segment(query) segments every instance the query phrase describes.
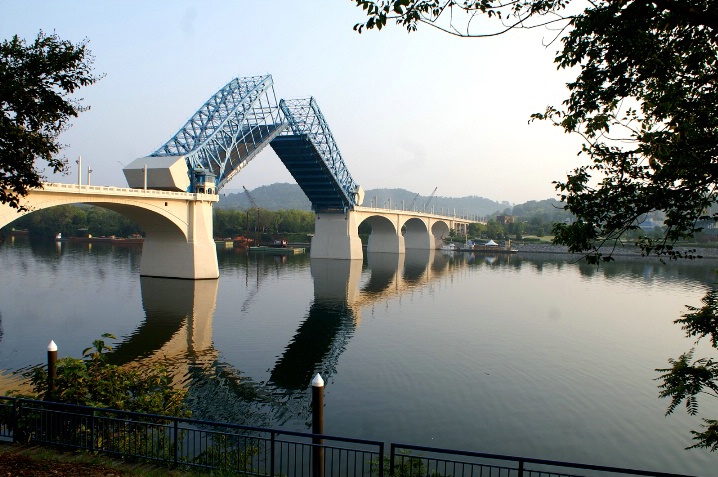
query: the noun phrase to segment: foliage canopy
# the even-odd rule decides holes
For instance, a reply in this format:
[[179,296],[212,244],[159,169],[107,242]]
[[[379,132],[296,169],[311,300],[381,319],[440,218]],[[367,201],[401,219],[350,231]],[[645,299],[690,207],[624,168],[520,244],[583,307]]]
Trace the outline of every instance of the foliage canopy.
[[83,359],[67,357],[57,360],[56,367],[55,391],[51,393],[48,388],[48,374],[45,366],[34,366],[23,374],[30,382],[34,393],[23,397],[37,399],[48,399],[56,402],[162,415],[179,416],[187,416],[188,412],[184,400],[187,391],[173,388],[171,376],[165,368],[140,369],[124,366],[111,365],[106,362],[106,353],[113,350],[103,339],[116,339],[112,334],[104,334],[101,338],[94,341],[93,346],[83,351]]
[[16,35],[0,44],[0,165],[0,203],[6,203],[15,208],[20,208],[19,198],[27,194],[29,188],[40,187],[45,168],[36,164],[36,160],[43,161],[53,173],[64,172],[68,162],[58,154],[63,147],[58,141],[59,134],[68,128],[70,119],[90,108],[81,105],[81,100],[72,98],[72,94],[80,87],[91,85],[100,78],[92,73],[93,58],[87,48],[87,40],[75,45],[68,41],[61,40],[56,34],[46,35],[41,30],[34,42],[29,45]]
[[[718,397],[718,362],[710,358],[693,359],[695,347],[676,359],[669,359],[670,368],[658,369],[661,374],[657,379],[663,383],[658,386],[661,390],[659,395],[663,398],[670,398],[671,402],[665,414],[671,414],[681,403],[685,403],[686,411],[693,416],[698,413],[698,396],[707,395],[714,398]],[[689,338],[696,338],[696,344],[703,338],[709,337],[713,349],[718,349],[718,290],[714,288],[706,294],[702,301],[704,305],[700,308],[688,306],[688,312],[683,314],[682,318],[676,320]],[[718,450],[718,420],[703,418],[702,431],[691,431],[695,444],[688,448],[704,448],[714,451]]]

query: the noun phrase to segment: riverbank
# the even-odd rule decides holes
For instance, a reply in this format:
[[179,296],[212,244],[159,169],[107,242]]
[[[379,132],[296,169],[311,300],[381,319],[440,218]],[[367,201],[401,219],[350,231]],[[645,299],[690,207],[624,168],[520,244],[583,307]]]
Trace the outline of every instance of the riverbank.
[[35,446],[26,446],[8,443],[1,443],[0,448],[0,475],[15,477],[31,477],[44,476],[67,477],[211,477],[223,474],[211,471],[199,472],[184,471],[140,463],[130,463],[98,455],[93,455],[82,452],[65,452],[51,448]]
[[[568,252],[568,248],[564,246],[549,244],[517,244],[512,241],[512,247],[517,249],[519,254],[524,253],[537,254],[535,253],[550,254],[564,254],[573,256],[579,258],[580,254],[572,254]],[[718,259],[718,248],[709,248],[703,247],[699,248],[687,247],[676,247],[676,251],[687,252],[690,250],[695,250],[694,254],[699,257],[705,259]],[[623,256],[634,257],[640,257],[641,253],[640,248],[633,246],[617,247],[613,252],[613,256],[619,257]]]

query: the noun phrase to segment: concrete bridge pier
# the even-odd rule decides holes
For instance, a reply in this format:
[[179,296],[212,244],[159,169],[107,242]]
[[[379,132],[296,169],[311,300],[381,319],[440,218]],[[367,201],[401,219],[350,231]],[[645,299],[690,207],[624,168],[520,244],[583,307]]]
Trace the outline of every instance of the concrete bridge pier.
[[315,226],[315,231],[311,241],[310,257],[320,259],[334,259],[363,260],[362,244],[358,234],[358,227],[356,215],[352,210],[345,213],[316,213]]
[[168,222],[155,220],[150,222],[138,220],[147,234],[143,246],[140,275],[148,277],[178,278],[183,279],[217,279],[219,275],[216,247],[213,236],[213,226],[212,203],[203,201],[187,201],[187,229],[183,232]]

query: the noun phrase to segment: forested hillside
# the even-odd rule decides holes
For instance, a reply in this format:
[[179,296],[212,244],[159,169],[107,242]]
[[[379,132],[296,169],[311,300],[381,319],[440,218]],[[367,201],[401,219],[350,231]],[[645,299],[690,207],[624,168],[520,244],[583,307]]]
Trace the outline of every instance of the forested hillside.
[[[431,210],[432,205],[437,213],[443,209],[444,213],[453,214],[455,208],[456,214],[468,214],[486,216],[512,208],[509,202],[498,202],[478,196],[470,196],[458,198],[438,195],[430,199],[430,194],[422,195],[403,189],[371,189],[366,191],[365,198],[362,205],[384,208],[402,208],[402,201],[405,209],[420,210]],[[266,186],[262,186],[250,191],[258,206],[270,210],[292,209],[303,210],[311,210],[310,202],[297,184],[279,183]],[[245,191],[227,190],[220,198],[218,207],[226,209],[238,208],[243,209],[252,207]]]

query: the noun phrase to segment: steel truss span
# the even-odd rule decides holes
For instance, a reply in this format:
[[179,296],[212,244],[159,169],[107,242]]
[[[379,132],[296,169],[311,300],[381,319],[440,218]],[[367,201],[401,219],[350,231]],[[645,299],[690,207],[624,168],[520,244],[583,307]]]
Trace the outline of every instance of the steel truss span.
[[150,155],[154,157],[171,156],[185,156],[191,181],[195,171],[206,171],[214,176],[215,190],[219,190],[266,146],[271,139],[287,126],[278,109],[271,75],[266,75],[234,79],[212,96],[167,143]]
[[363,199],[360,187],[356,184],[348,170],[329,127],[316,102],[313,97],[307,99],[281,100],[279,106],[290,127],[271,142],[272,147],[310,200],[315,210],[350,209],[360,204]]
[[327,123],[314,98],[294,100],[282,100],[277,104],[271,75],[234,78],[209,99],[172,138],[149,157],[184,157],[190,181],[188,192],[219,191],[268,144],[272,146],[310,200],[315,210],[339,209],[345,211],[361,204],[363,194],[349,172]]

